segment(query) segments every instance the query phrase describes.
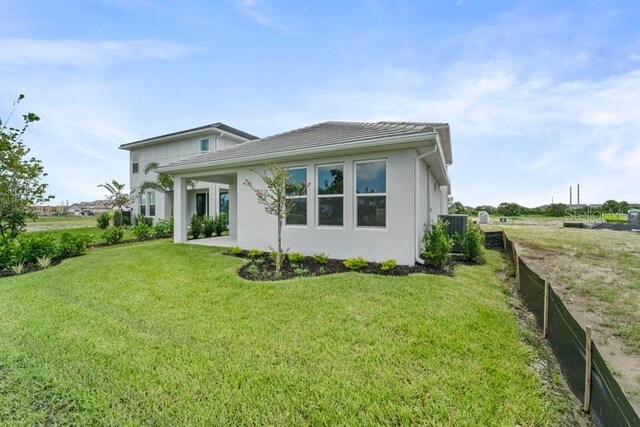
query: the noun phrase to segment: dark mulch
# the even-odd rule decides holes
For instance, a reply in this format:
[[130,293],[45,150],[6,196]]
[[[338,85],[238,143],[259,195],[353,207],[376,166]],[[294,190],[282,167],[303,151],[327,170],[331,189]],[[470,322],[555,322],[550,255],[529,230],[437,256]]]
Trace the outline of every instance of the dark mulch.
[[[24,274],[42,270],[37,263],[26,263],[25,262],[23,272],[20,274]],[[15,275],[10,268],[6,268],[8,269],[0,270],[0,278],[5,277],[11,276]],[[63,261],[59,259],[52,259],[49,268],[60,264]]]
[[351,270],[343,264],[344,260],[330,259],[325,263],[320,263],[313,257],[305,257],[299,265],[292,265],[286,258],[282,264],[280,277],[275,278],[275,262],[268,253],[264,253],[258,257],[250,257],[247,250],[237,254],[226,254],[232,256],[251,260],[237,271],[240,276],[248,280],[264,281],[288,279],[298,277],[317,276],[355,271],[362,273],[389,276],[404,276],[415,273],[421,273],[454,276],[454,267],[457,261],[452,261],[441,270],[429,265],[416,264],[412,266],[398,265],[391,271],[382,271],[380,263],[369,262],[362,270]]

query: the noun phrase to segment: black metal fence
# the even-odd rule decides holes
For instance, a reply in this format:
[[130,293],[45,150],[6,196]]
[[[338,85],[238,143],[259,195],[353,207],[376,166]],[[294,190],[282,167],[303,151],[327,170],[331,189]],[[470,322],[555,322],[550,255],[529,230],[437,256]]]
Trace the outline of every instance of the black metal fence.
[[591,340],[590,328],[583,329],[570,313],[560,298],[543,278],[530,268],[519,256],[511,240],[502,232],[486,232],[486,247],[495,248],[498,233],[507,256],[516,265],[516,279],[519,292],[524,302],[533,314],[543,337],[547,338],[570,388],[583,404],[583,410],[589,413],[596,426],[624,426],[635,427],[640,426],[640,420],[606,364],[596,346]]

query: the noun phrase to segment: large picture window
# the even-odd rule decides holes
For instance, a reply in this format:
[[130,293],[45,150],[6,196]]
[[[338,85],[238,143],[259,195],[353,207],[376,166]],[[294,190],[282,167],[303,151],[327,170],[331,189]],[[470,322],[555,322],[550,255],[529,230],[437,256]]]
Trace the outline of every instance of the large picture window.
[[357,227],[386,227],[386,197],[387,191],[386,184],[387,162],[383,160],[360,162],[355,163],[356,210],[356,223]]
[[285,225],[307,225],[307,169],[303,167],[304,168],[294,168],[288,169],[288,179],[286,184],[285,193],[287,203],[293,206],[289,214],[285,219]]
[[156,209],[155,200],[155,191],[149,191],[140,193],[140,199],[139,214],[143,216],[155,216]]
[[318,226],[343,226],[344,222],[344,176],[343,165],[332,165],[318,166],[317,171],[317,203],[318,207],[317,216]]

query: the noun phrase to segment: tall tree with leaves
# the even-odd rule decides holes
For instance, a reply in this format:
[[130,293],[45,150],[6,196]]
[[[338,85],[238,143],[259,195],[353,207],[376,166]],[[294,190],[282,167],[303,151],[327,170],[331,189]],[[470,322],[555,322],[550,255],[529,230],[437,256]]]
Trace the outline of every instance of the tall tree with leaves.
[[112,180],[112,182],[98,185],[98,187],[102,187],[106,189],[109,193],[106,197],[107,197],[107,205],[113,207],[117,208],[119,213],[119,222],[118,226],[122,226],[122,216],[123,208],[130,203],[131,196],[125,192],[124,193],[125,184],[121,183],[116,180]]
[[13,103],[13,107],[6,120],[0,119],[0,244],[7,244],[9,240],[15,239],[25,229],[27,219],[36,218],[29,208],[33,206],[50,200],[53,196],[45,194],[48,184],[41,181],[47,176],[41,161],[33,157],[27,157],[31,150],[23,143],[23,137],[30,124],[41,120],[35,113],[29,113],[22,115],[23,123],[19,128],[9,127],[9,123],[18,105],[25,97],[21,94]]
[[[157,176],[156,181],[148,181],[146,180],[141,183],[139,189],[141,193],[150,190],[161,192],[169,197],[170,209],[170,215],[173,216],[174,186],[174,179],[170,174],[162,172],[157,172]],[[151,162],[146,165],[144,169],[145,176],[151,172],[156,170],[159,165],[157,162]],[[187,185],[192,188],[195,184],[193,180],[187,180]]]
[[292,182],[289,171],[275,164],[267,165],[264,171],[259,171],[253,167],[251,171],[257,174],[262,180],[265,188],[253,186],[255,185],[247,179],[243,183],[255,192],[258,202],[263,205],[265,210],[268,214],[276,216],[277,220],[277,237],[276,260],[276,275],[280,274],[283,253],[282,246],[282,230],[285,220],[293,210],[294,204],[286,196],[304,195],[309,184],[308,182]]

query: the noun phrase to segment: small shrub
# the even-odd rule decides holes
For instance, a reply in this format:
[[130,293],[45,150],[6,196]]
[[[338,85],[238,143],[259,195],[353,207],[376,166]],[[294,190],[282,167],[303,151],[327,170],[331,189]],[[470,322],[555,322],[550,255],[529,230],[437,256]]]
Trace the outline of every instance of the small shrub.
[[73,235],[69,233],[63,233],[60,239],[58,249],[57,258],[64,259],[81,255],[85,252],[88,245],[92,240],[92,236],[87,234]]
[[191,236],[195,239],[199,239],[201,232],[202,234],[202,218],[197,215],[198,214],[193,214],[191,219],[190,228],[190,232]]
[[153,218],[144,216],[145,215],[139,215],[135,218],[135,222],[136,226],[140,224],[144,224],[148,226],[149,228],[153,227]]
[[122,227],[111,227],[104,231],[102,237],[106,242],[107,245],[111,245],[117,243],[123,239],[124,233]]
[[448,235],[447,222],[443,221],[438,221],[429,228],[425,228],[423,239],[424,245],[424,251],[422,255],[423,258],[432,265],[437,268],[443,268],[451,258],[451,252],[454,243],[452,238]]
[[216,219],[212,217],[205,217],[203,218],[202,219],[202,233],[205,238],[209,238],[213,236],[216,225]]
[[[116,226],[128,227],[131,226],[131,220],[130,213],[126,213],[118,211],[114,211],[113,214],[113,225]],[[149,219],[152,221],[151,217]]]
[[213,230],[215,235],[217,236],[221,236],[223,232],[227,230],[228,226],[228,217],[226,214],[222,213],[214,218],[213,223]]
[[328,263],[329,257],[324,253],[319,253],[313,256],[316,262],[323,265]]
[[41,257],[37,259],[37,263],[40,268],[44,269],[48,268],[51,264],[51,257],[48,257],[44,256],[46,257]]
[[24,271],[24,264],[23,262],[19,262],[19,263],[12,265],[10,268],[13,274],[18,275],[23,273]]
[[358,258],[350,258],[344,261],[343,264],[345,267],[351,270],[360,270],[368,266],[368,261],[361,257],[356,257]]
[[7,269],[16,262],[17,252],[17,245],[13,240],[9,240],[4,243],[0,243],[0,269]]
[[234,256],[237,256],[241,254],[242,253],[242,249],[241,248],[237,246],[232,246],[234,247],[230,247],[227,251],[227,254]]
[[260,273],[260,271],[257,265],[253,264],[250,264],[245,270],[245,271],[249,276],[253,277],[257,277]]
[[103,212],[105,213],[102,213],[96,217],[97,225],[99,229],[104,230],[108,228],[111,218],[111,214],[107,212]]
[[258,266],[263,266],[265,264],[265,260],[262,258],[254,258],[252,263]]
[[171,218],[162,220],[158,220],[156,224],[153,228],[153,234],[155,238],[167,238],[173,236],[173,229],[174,225],[173,218],[172,216]]
[[305,268],[299,267],[297,267],[293,269],[293,274],[296,276],[301,277],[308,276],[309,274],[309,270]]
[[275,263],[277,258],[277,251],[273,250],[272,250],[269,252],[269,256],[271,260]]
[[152,229],[147,223],[139,221],[132,229],[132,233],[135,239],[140,241],[149,240],[152,236]]
[[316,272],[319,275],[323,275],[327,273],[326,268],[322,266],[318,268]]
[[392,271],[396,268],[397,264],[396,260],[394,259],[390,259],[385,261],[384,260],[381,264],[380,269],[382,272],[387,272]]
[[57,245],[53,236],[49,234],[38,234],[24,233],[18,239],[18,246],[15,261],[19,262],[36,263],[38,258],[45,257],[53,258],[57,252]]
[[288,254],[288,259],[291,264],[299,264],[303,262],[304,260],[304,255],[300,253],[294,252]]
[[263,251],[259,249],[250,249],[248,252],[248,256],[252,258],[257,258],[262,256],[263,255]]
[[470,222],[462,236],[459,236],[459,243],[463,257],[467,260],[475,263],[482,264],[485,262],[484,249],[484,234],[479,225]]

